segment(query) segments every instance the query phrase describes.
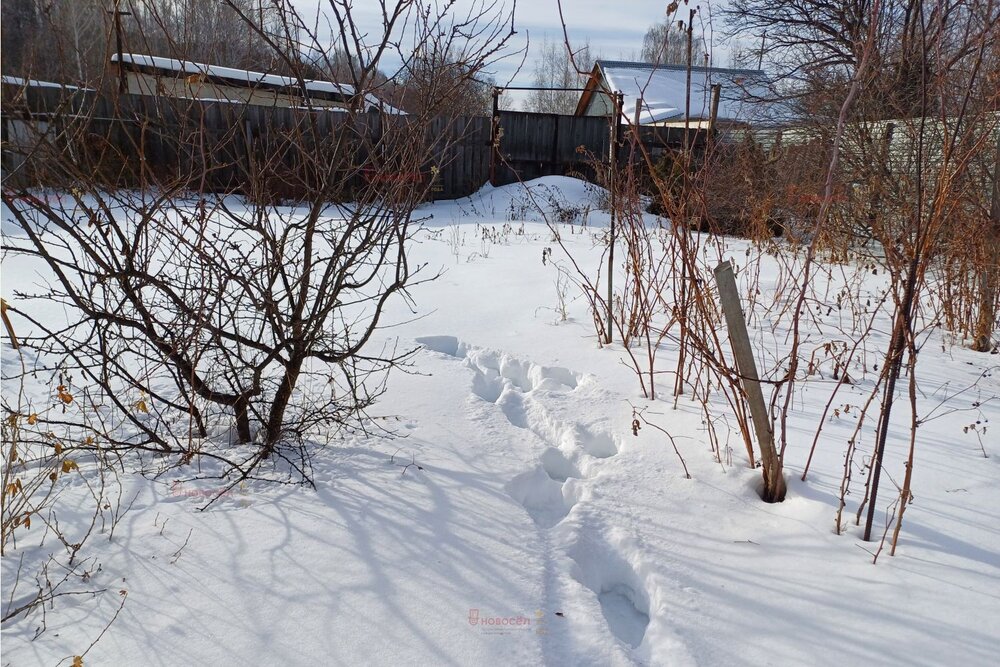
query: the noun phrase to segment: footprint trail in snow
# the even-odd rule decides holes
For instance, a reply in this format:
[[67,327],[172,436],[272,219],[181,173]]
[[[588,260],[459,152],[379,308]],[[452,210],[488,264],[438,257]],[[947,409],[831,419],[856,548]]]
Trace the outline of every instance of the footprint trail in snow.
[[589,589],[596,597],[609,630],[624,645],[635,649],[642,643],[650,618],[649,594],[626,556],[613,546],[602,526],[589,526],[585,532],[564,525],[571,512],[592,497],[591,486],[604,460],[615,456],[620,448],[614,436],[579,422],[560,420],[545,406],[545,402],[573,392],[588,381],[584,376],[564,368],[544,366],[519,360],[509,355],[469,345],[451,336],[431,336],[416,339],[426,348],[463,362],[472,372],[471,393],[483,401],[495,405],[512,426],[533,433],[539,443],[539,452],[534,466],[510,480],[505,486],[507,493],[521,504],[541,531],[561,528],[560,541],[569,544],[559,552],[571,560],[570,574],[575,581]]

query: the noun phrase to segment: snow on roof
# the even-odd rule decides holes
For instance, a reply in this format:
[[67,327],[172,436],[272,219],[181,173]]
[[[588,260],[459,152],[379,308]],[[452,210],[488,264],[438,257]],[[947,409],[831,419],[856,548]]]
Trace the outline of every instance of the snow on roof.
[[[686,103],[686,85],[687,69],[685,65],[658,65],[647,63],[599,60],[598,63],[608,89],[624,93],[623,115],[629,120],[634,119],[636,100],[641,97],[640,125],[672,120],[683,120]],[[720,121],[749,121],[759,116],[767,105],[756,100],[767,95],[767,80],[764,71],[702,67],[691,67],[691,119],[707,119],[710,115],[710,91],[712,85],[717,83],[722,85],[718,115]]]
[[25,87],[63,88],[76,90],[79,89],[77,86],[45,81],[30,79],[25,79],[20,77],[7,75],[0,76],[0,83]]
[[[121,61],[140,67],[174,71],[185,74],[202,74],[236,86],[278,88],[292,89],[297,93],[301,91],[302,86],[297,78],[175,59],[148,55],[124,53]],[[304,87],[308,93],[319,93],[316,97],[346,102],[357,94],[354,87],[348,84],[313,80],[304,80]],[[365,93],[366,110],[374,108],[393,115],[406,113],[386,104],[370,93]],[[118,54],[112,54],[111,62],[119,62]]]

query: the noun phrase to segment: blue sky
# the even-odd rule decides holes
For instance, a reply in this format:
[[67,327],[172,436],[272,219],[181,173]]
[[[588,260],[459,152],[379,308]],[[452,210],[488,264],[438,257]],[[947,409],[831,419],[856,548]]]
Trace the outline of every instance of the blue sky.
[[[563,0],[563,10],[574,49],[588,41],[592,51],[606,58],[627,58],[638,54],[646,30],[650,25],[664,19],[668,0]],[[515,76],[520,60],[520,56],[498,63],[493,73],[497,82],[502,85],[513,77],[512,85],[531,85],[534,59],[544,39],[562,41],[563,36],[559,16],[557,0],[519,0],[516,6],[515,27],[519,33],[515,39],[515,49],[528,46],[528,56],[521,70]],[[359,23],[375,31],[380,29],[379,3],[374,0],[354,0],[354,13]],[[691,4],[698,7],[705,27],[706,39],[712,40],[709,14],[725,3],[702,0]],[[725,66],[728,61],[728,51],[716,34],[712,50],[714,64]],[[327,5],[327,0],[293,0],[304,15],[315,15],[317,8]],[[467,8],[473,0],[459,0],[459,6]],[[687,16],[686,7],[682,4],[678,13]],[[714,22],[718,27],[722,23],[715,18]],[[513,3],[509,0],[505,0],[509,8]]]

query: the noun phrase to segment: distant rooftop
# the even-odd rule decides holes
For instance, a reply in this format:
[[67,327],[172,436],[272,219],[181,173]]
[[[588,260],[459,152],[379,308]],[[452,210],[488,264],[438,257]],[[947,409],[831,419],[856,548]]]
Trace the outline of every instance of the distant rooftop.
[[[641,99],[640,124],[680,121],[684,119],[687,102],[687,65],[682,65],[610,60],[598,60],[595,64],[595,74],[599,71],[604,81],[597,81],[593,75],[587,86],[589,90],[582,95],[577,112],[582,114],[594,93],[599,93],[602,82],[606,92],[621,92],[624,97],[623,116],[630,120],[634,118],[636,102]],[[710,114],[711,85],[722,84],[717,120],[725,122],[746,122],[770,113],[769,105],[760,99],[767,97],[769,80],[763,70],[691,66],[690,119],[707,119]]]
[[[348,84],[307,79],[301,85],[297,78],[162,57],[139,54],[124,53],[121,58],[127,68],[155,74],[164,74],[175,73],[189,75],[202,75],[214,84],[263,89],[268,89],[294,96],[301,96],[303,87],[310,97],[344,103],[348,103],[356,94],[354,87]],[[400,114],[405,113],[386,104],[373,95],[367,92],[364,97],[366,109],[377,108],[391,114]],[[118,54],[113,54],[110,59],[114,64],[119,61]]]
[[77,86],[60,83],[31,79],[25,79],[21,77],[6,75],[0,76],[0,83],[8,85],[23,87],[59,88],[63,89],[80,90]]

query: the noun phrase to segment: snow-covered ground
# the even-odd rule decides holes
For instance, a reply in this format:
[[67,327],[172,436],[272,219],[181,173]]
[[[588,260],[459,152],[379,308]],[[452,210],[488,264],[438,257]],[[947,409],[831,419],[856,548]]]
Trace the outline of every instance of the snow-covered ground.
[[[106,590],[101,595],[57,598],[38,637],[41,614],[3,624],[3,665],[53,664],[87,650],[125,600],[120,613],[84,660],[95,665],[299,664],[362,665],[990,665],[1000,649],[1000,438],[980,427],[1000,421],[998,357],[973,353],[933,332],[921,356],[919,409],[927,420],[918,433],[912,504],[906,514],[897,555],[873,559],[852,518],[859,498],[849,498],[850,528],[840,536],[833,531],[846,446],[855,422],[850,408],[829,414],[806,482],[799,481],[818,421],[836,381],[816,374],[796,396],[785,463],[789,492],[785,503],[765,505],[756,493],[759,471],[748,468],[738,436],[722,434],[732,453],[718,463],[709,448],[701,407],[686,401],[645,401],[618,345],[599,346],[585,298],[559,285],[556,264],[567,261],[518,185],[426,206],[419,212],[434,215],[413,251],[416,258],[446,272],[412,292],[419,318],[399,302],[382,337],[420,348],[411,374],[395,373],[375,412],[395,435],[340,436],[314,448],[313,488],[251,482],[234,489],[205,511],[198,511],[220,486],[186,480],[183,468],[153,479],[123,474],[125,512],[112,537],[95,533],[83,554],[101,565],[78,590]],[[750,314],[765,365],[779,358],[786,342],[767,309],[778,275],[774,257],[760,262],[762,292]],[[562,240],[583,265],[596,270],[606,212],[590,211],[587,226],[561,225]],[[858,409],[872,387],[871,367],[887,338],[877,333],[834,404]],[[886,461],[888,477],[901,481],[908,439],[906,408],[900,406]],[[569,205],[594,206],[592,190],[573,180],[552,178],[538,183]],[[669,441],[650,427],[632,433],[632,405],[672,435],[692,475],[687,479]],[[36,280],[29,267],[3,263],[3,297]],[[2,558],[4,611],[13,599],[19,553]],[[834,317],[810,335],[810,350],[836,338],[845,324]],[[898,494],[884,477],[877,532],[883,531],[885,509]],[[726,254],[746,263],[749,243],[730,240]],[[668,341],[659,356],[660,369],[673,369],[677,350]],[[40,550],[22,535],[28,555],[63,548],[51,540]],[[878,274],[860,285],[874,293],[884,287]],[[82,477],[63,497],[86,496]],[[566,291],[566,319],[561,318],[559,291]],[[4,340],[4,364],[14,355]]]

